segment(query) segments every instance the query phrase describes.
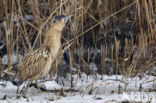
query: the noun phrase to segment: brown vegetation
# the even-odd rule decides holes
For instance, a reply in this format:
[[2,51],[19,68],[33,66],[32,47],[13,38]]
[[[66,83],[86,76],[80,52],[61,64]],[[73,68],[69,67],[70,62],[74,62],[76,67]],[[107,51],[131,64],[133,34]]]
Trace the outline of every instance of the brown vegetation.
[[[69,73],[72,73],[72,66],[76,67],[78,70],[85,72],[89,75],[89,66],[91,62],[96,62],[98,68],[100,68],[98,72],[104,74],[121,74],[129,76],[137,75],[141,71],[153,70],[152,69],[155,65],[156,58],[155,56],[156,52],[155,48],[156,48],[156,0],[117,0],[119,1],[111,0],[0,0],[0,21],[2,25],[0,26],[1,34],[0,39],[5,38],[6,49],[8,56],[8,66],[11,66],[11,53],[15,50],[18,58],[20,59],[19,54],[38,47],[42,45],[44,37],[45,32],[49,29],[49,23],[54,16],[62,14],[69,15],[73,15],[73,18],[69,20],[68,24],[63,32],[62,43],[63,41],[62,49],[66,48],[69,52],[70,56],[70,60],[68,66],[66,67],[70,67]],[[96,59],[91,59],[92,54],[93,50],[100,50],[100,57]],[[61,57],[59,63],[59,68],[66,68],[61,62]],[[84,58],[84,52],[87,51],[87,59]],[[78,61],[75,55],[75,53],[79,57]],[[85,67],[85,70],[82,68]]]

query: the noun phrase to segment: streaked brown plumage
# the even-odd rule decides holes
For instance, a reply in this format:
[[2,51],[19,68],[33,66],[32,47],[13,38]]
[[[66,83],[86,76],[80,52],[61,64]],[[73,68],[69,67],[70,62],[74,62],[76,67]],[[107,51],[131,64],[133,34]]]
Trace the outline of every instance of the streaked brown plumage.
[[64,27],[67,20],[67,17],[63,16],[65,15],[60,15],[55,18],[54,21],[51,26],[50,29],[46,35],[45,38],[43,46],[35,50],[33,50],[24,56],[24,57],[19,67],[18,77],[19,81],[24,82],[22,81],[29,80],[29,82],[32,82],[34,80],[36,80],[43,77],[47,75],[50,69],[51,65],[55,59],[59,51],[60,46],[61,44],[60,40],[61,36],[61,33]]
[[30,82],[32,82],[32,81],[37,79],[40,78],[44,77],[48,72],[49,71],[49,67],[47,66],[50,66],[52,62],[52,58],[53,59],[48,50],[48,48],[45,48],[44,46],[42,47],[41,47],[27,54],[24,58],[20,66],[19,71],[21,71],[17,74],[19,74],[19,77],[18,77],[20,81],[24,81],[28,79],[30,79]]

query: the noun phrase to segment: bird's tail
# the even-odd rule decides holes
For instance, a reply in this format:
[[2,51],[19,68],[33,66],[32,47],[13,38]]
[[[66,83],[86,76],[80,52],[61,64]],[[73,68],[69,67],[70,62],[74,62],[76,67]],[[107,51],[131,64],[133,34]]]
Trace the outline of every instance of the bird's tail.
[[1,72],[0,76],[3,77],[5,76],[5,74],[10,76],[13,77],[15,76],[15,74],[9,71],[14,67],[12,66],[10,66],[10,67]]
[[1,72],[0,76],[1,76],[2,79],[6,74],[7,76],[8,77],[10,82],[13,82],[11,83],[17,86],[21,85],[22,83],[23,82],[18,79],[18,75],[19,74],[15,73],[9,71],[14,67],[12,66],[8,68]]

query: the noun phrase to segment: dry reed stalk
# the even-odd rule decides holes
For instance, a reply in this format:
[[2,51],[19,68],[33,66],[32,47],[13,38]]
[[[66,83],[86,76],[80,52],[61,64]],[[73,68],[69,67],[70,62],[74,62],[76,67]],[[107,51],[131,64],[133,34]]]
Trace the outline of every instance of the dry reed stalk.
[[[3,32],[8,33],[7,31],[11,31],[9,35],[5,35],[6,49],[7,47],[9,66],[12,52],[16,47],[16,54],[20,60],[20,52],[28,51],[30,49],[42,45],[42,41],[44,37],[50,21],[53,16],[61,14],[73,15],[73,19],[69,21],[69,23],[64,32],[68,35],[63,36],[63,48],[65,45],[65,49],[61,51],[62,56],[67,47],[72,55],[71,60],[70,67],[74,66],[78,63],[75,60],[74,54],[78,51],[79,61],[80,66],[86,65],[86,73],[89,74],[89,65],[91,53],[92,51],[88,45],[89,43],[95,49],[99,49],[101,45],[101,58],[102,74],[105,74],[108,68],[105,67],[105,58],[111,58],[111,66],[113,73],[120,72],[120,64],[121,66],[121,71],[127,71],[127,68],[131,68],[136,69],[133,62],[135,60],[130,61],[131,56],[135,53],[134,47],[137,47],[142,50],[144,48],[142,53],[145,60],[148,56],[148,52],[150,53],[150,57],[155,57],[153,46],[149,45],[149,43],[154,42],[152,45],[156,42],[156,36],[155,23],[150,21],[154,19],[154,15],[156,12],[155,0],[130,0],[126,1],[120,0],[118,2],[107,0],[91,0],[87,1],[81,0],[72,0],[74,1],[66,0],[45,0],[35,1],[31,0],[27,1],[23,0],[17,1],[13,0],[8,2],[4,0],[2,0],[0,4],[0,13],[4,15],[4,19],[0,14],[0,20],[5,21],[6,23]],[[114,29],[117,28],[121,31],[122,25],[127,26],[132,21],[131,29],[135,29],[135,32],[132,32],[133,36],[131,37],[124,38],[124,52],[123,57],[119,57],[119,48],[122,46],[121,39],[115,37],[116,33]],[[88,48],[87,50],[88,54],[88,62],[85,61],[83,56],[84,48],[87,44]],[[24,17],[28,15],[32,15],[34,20],[30,21]],[[107,39],[110,35],[114,35],[112,39],[116,41],[110,43],[108,39]],[[13,20],[17,16],[17,25],[15,25]],[[142,69],[148,66],[141,66]],[[1,7],[1,3],[5,7],[3,8]],[[125,58],[128,58],[128,61],[125,61]],[[134,14],[130,15],[132,11]],[[31,5],[33,4],[35,8]]]

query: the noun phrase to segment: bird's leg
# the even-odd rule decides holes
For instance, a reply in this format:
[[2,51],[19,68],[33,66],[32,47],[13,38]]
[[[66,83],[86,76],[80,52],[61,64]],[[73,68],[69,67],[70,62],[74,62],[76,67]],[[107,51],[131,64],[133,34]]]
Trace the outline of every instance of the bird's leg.
[[38,91],[38,93],[47,93],[49,92],[45,90],[44,92],[44,90],[42,91],[39,86],[37,80],[35,80],[35,83],[37,87]]
[[20,86],[17,87],[16,96],[19,97],[20,97],[19,88]]
[[35,83],[37,87],[39,93],[43,93],[42,92],[38,84],[37,80],[35,80]]
[[30,87],[31,82],[28,82],[26,86],[25,92],[29,91],[28,90],[29,85]]
[[26,97],[26,94],[28,90],[28,86],[29,87],[31,82],[29,82],[26,84],[26,88],[25,85],[20,92],[20,95],[21,93],[23,97]]
[[19,85],[17,88],[16,94],[18,94],[19,90]]
[[20,96],[24,96],[22,97],[26,98],[26,94],[28,90],[28,88],[30,85],[29,81],[28,83],[25,87],[24,85],[20,91],[19,93],[19,85],[16,92],[17,94],[18,99]]

